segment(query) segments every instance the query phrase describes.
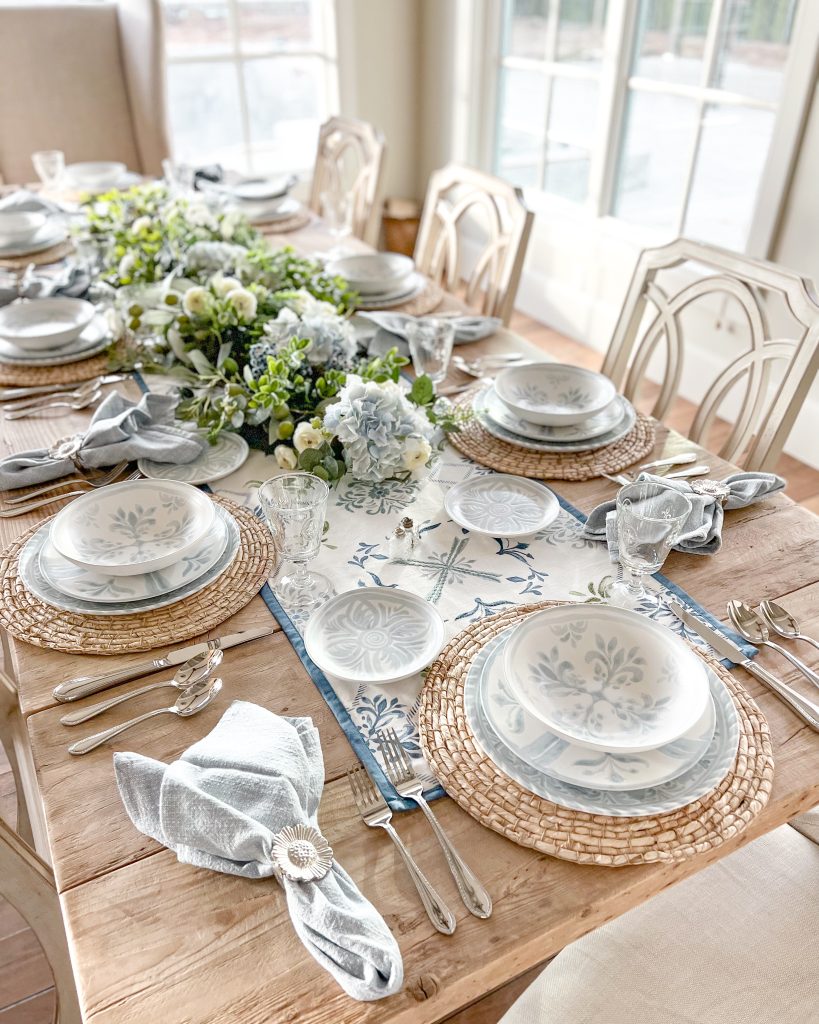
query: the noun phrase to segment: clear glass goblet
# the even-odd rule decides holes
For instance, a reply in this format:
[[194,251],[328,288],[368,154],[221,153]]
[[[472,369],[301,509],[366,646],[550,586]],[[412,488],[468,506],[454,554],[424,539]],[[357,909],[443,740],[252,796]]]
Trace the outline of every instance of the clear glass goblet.
[[321,214],[326,224],[328,231],[333,239],[333,247],[325,254],[326,258],[340,258],[346,251],[341,241],[352,234],[352,204],[350,195],[340,190],[329,190],[321,192],[319,198]]
[[407,322],[406,333],[414,370],[417,375],[427,374],[434,384],[441,383],[446,376],[452,352],[455,330],[452,320],[428,317]]
[[304,472],[292,472],[273,477],[260,486],[259,495],[262,510],[272,535],[280,541],[284,558],[294,564],[294,569],[280,578],[275,585],[275,591],[286,610],[305,618],[334,594],[332,583],[324,575],[307,570],[306,565],[318,556],[324,528],[329,490],[327,483],[314,475]]
[[32,163],[39,179],[47,190],[57,190],[61,185],[65,169],[65,157],[63,151],[55,150],[48,151],[38,151],[32,154]]
[[654,482],[638,482],[624,486],[618,493],[616,501],[616,522],[620,564],[623,578],[613,586],[611,596],[614,603],[635,604],[649,596],[641,578],[659,571],[671,549],[677,541],[692,510],[692,504],[685,495],[674,489]]

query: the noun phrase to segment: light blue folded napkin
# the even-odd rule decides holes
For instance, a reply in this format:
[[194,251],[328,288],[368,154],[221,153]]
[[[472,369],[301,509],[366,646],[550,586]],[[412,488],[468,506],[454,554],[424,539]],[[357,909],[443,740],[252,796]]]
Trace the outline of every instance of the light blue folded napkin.
[[[189,431],[174,425],[174,411],[178,403],[178,395],[145,394],[137,404],[113,391],[100,405],[82,439],[76,457],[83,468],[100,468],[145,457],[156,461],[182,464],[191,462],[203,452],[207,443]],[[74,473],[76,466],[70,457],[62,457],[47,449],[37,449],[0,459],[0,489],[12,489],[53,480]]]
[[283,718],[249,702],[234,702],[213,730],[169,765],[134,753],[115,753],[114,762],[117,784],[126,809],[135,827],[176,853],[182,863],[252,879],[276,877],[283,889],[295,930],[309,952],[353,998],[367,1002],[396,993],[403,983],[403,966],[399,948],[387,925],[336,860],[320,880],[294,881],[276,868],[276,836],[284,829],[301,824],[317,829],[317,812],[324,782],[324,768],[318,731],[309,718]]
[[[502,325],[502,319],[479,315],[464,314],[445,318],[454,325],[455,343],[466,343],[480,340],[497,331]],[[408,324],[416,319],[409,315],[391,312],[360,312],[356,315],[372,322],[382,329],[406,340]]]
[[[786,480],[774,474],[745,472],[730,475],[720,482],[729,490],[724,505],[712,496],[693,492],[690,482],[683,480],[672,480],[642,472],[637,478],[637,482],[655,482],[684,494],[690,501],[692,509],[674,549],[686,553],[708,555],[717,553],[722,545],[722,530],[725,510],[742,508],[785,489]],[[619,561],[616,521],[616,501],[612,499],[599,505],[589,514],[583,533],[586,538],[607,542],[612,562]]]
[[66,212],[58,203],[46,199],[28,189],[19,189],[0,199],[0,209],[4,212],[27,212],[60,213]]

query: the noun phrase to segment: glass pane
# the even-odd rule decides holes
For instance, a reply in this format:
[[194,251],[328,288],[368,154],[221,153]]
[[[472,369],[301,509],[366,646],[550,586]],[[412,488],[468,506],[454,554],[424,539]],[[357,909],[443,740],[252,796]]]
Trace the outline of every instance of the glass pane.
[[713,82],[714,86],[773,103],[777,102],[780,95],[784,70],[796,7],[793,0],[768,0],[749,3],[745,0],[727,0],[723,33]]
[[283,58],[248,60],[243,66],[249,111],[251,143],[255,170],[268,172],[303,169],[311,166],[314,159],[319,127],[325,116],[325,63],[319,58]]
[[221,163],[227,167],[244,169],[245,159],[236,67],[231,61],[170,64],[168,70],[169,107],[175,159],[190,163]]
[[547,49],[547,29],[550,0],[506,0],[504,7],[503,53],[510,55],[542,59],[546,59]]
[[560,4],[557,43],[557,59],[563,62],[588,66],[592,64],[601,64],[607,7],[607,0],[563,0]]
[[309,0],[239,0],[237,7],[237,20],[241,47],[245,52],[261,51],[317,49],[320,45],[320,29],[318,23],[316,5]]
[[227,3],[217,0],[195,0],[195,2],[164,0],[164,11],[166,50],[170,56],[194,56],[218,53],[228,53],[231,49],[231,37]]
[[760,180],[774,125],[774,113],[747,107],[723,106],[709,106],[706,110],[698,155],[684,231],[686,235],[743,251],[751,223]]
[[548,146],[544,185],[546,191],[580,203],[587,197],[592,145],[597,126],[598,84],[592,80],[557,77],[553,80],[548,135]]
[[633,73],[639,76],[676,83],[699,84],[702,73],[702,61],[713,0],[641,0],[639,12]]
[[545,94],[546,90],[546,78],[544,72],[533,70],[501,69],[498,102],[499,106],[495,166],[496,173],[521,187],[541,187],[540,173],[546,122]]
[[698,112],[695,101],[674,96],[633,91],[629,93],[625,133],[620,154],[613,211],[615,215],[633,223],[675,232],[684,199],[688,165],[695,135]]

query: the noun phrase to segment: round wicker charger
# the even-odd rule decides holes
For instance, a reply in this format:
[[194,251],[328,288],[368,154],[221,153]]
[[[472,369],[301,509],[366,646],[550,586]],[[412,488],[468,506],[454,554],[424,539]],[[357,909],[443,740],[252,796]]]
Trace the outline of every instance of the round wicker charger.
[[267,220],[257,220],[251,225],[266,235],[275,235],[288,233],[299,230],[309,225],[313,218],[312,213],[303,207],[286,217]]
[[0,385],[27,386],[80,383],[107,372],[109,368],[109,356],[105,352],[90,358],[66,364],[54,366],[28,367],[18,364],[0,363]]
[[475,819],[517,843],[564,860],[607,866],[677,861],[715,847],[742,831],[766,804],[772,787],[773,761],[768,723],[751,698],[720,663],[706,655],[701,655],[725,683],[738,710],[740,729],[739,748],[733,767],[721,784],[710,794],[672,813],[636,818],[617,818],[567,809],[530,792],[508,777],[479,749],[465,718],[463,686],[472,659],[487,642],[514,622],[537,610],[563,602],[545,602],[509,610],[471,625],[450,642],[428,672],[420,698],[419,731],[424,754],[447,793]]
[[26,542],[43,524],[37,524],[17,538],[0,556],[0,625],[17,638],[37,646],[74,653],[118,654],[151,649],[181,642],[216,627],[249,603],[278,566],[281,552],[267,528],[248,510],[220,497],[214,497],[238,522],[241,537],[239,551],[226,571],[203,590],[176,604],[139,614],[116,616],[83,615],[55,608],[40,601],[28,592],[17,575],[18,556]]
[[[495,437],[485,430],[473,416],[459,430],[450,434],[447,440],[459,451],[473,461],[500,472],[541,479],[581,481],[600,476],[604,473],[617,473],[643,458],[653,450],[655,442],[655,426],[650,417],[638,412],[635,425],[627,435],[614,443],[587,452],[539,452],[521,448]],[[471,409],[475,390],[470,390],[454,401],[461,406]]]
[[41,251],[20,256],[6,257],[0,257],[0,269],[14,271],[24,271],[26,267],[32,264],[36,266],[43,266],[59,262],[64,259],[74,251],[74,244],[67,239]]

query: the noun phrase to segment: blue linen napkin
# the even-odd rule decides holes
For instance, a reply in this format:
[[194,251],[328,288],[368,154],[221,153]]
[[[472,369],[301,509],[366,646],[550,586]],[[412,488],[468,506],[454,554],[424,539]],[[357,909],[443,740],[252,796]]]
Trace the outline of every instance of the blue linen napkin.
[[[657,475],[641,472],[636,481],[660,483],[685,495],[691,503],[692,509],[674,550],[692,554],[708,555],[717,553],[722,545],[722,530],[725,510],[742,508],[785,489],[786,480],[775,474],[755,472],[743,472],[727,476],[721,483],[728,488],[729,495],[724,505],[713,497],[693,492],[690,482],[683,480],[669,480]],[[611,560],[615,562],[619,561],[616,522],[616,501],[612,499],[597,506],[589,515],[582,534],[589,539],[607,542]]]
[[[95,413],[83,438],[76,457],[83,468],[99,468],[144,457],[157,461],[181,464],[192,462],[203,452],[207,442],[174,424],[174,411],[178,403],[178,396],[148,393],[136,404],[116,392],[107,396]],[[51,454],[48,449],[38,449],[0,458],[0,489],[11,489],[54,480],[73,473],[76,467],[71,458]]]
[[323,787],[324,767],[318,731],[309,718],[284,718],[252,703],[235,701],[212,731],[169,765],[135,753],[115,753],[114,762],[117,784],[126,809],[136,828],[176,853],[182,863],[252,879],[276,878],[284,890],[294,929],[310,954],[355,1000],[370,1001],[396,993],[404,981],[400,950],[386,923],[335,859],[328,873],[316,881],[294,881],[277,871],[273,858],[274,836],[286,827],[301,824],[317,828],[317,812]]

